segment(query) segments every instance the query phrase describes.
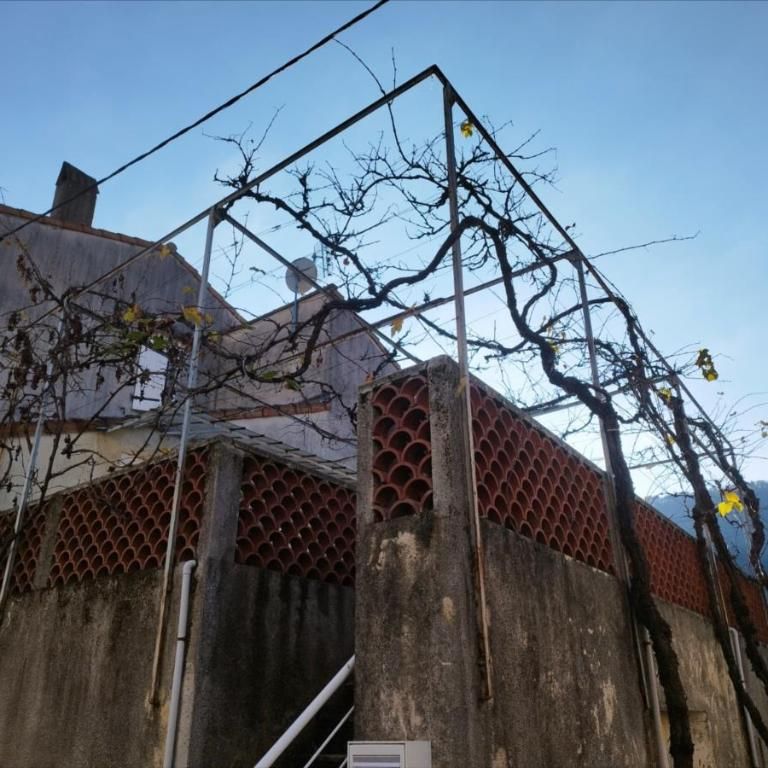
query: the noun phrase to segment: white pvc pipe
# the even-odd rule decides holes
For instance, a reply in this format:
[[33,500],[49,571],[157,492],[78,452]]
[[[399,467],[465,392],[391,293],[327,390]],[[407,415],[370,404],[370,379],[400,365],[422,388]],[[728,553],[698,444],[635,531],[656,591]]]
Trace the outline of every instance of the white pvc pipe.
[[[29,501],[32,494],[32,487],[36,472],[40,445],[42,440],[48,396],[53,387],[51,379],[53,374],[54,360],[53,356],[49,355],[46,370],[45,388],[40,399],[39,412],[20,499],[18,503],[12,538],[7,554],[4,572],[0,586],[0,611],[1,613],[10,591],[17,550],[24,523],[24,518]],[[63,315],[58,321],[56,334],[57,338],[61,337],[64,325]],[[63,391],[62,398],[66,398],[66,391]]]
[[262,758],[256,763],[255,768],[270,768],[319,710],[341,686],[351,674],[354,668],[355,656],[353,655],[336,674],[289,727]]
[[656,667],[651,641],[647,631],[643,628],[643,640],[646,662],[645,666],[648,679],[648,690],[652,712],[654,736],[657,752],[657,760],[659,768],[669,768],[669,755],[668,746],[663,735]]
[[[197,383],[199,356],[202,334],[202,322],[196,322],[189,359],[186,396],[183,408],[182,426],[177,457],[177,463],[164,563],[163,584],[161,592],[154,651],[149,701],[155,702],[159,684],[160,666],[160,658],[165,637],[167,602],[172,586],[172,579],[178,522],[180,510],[191,417],[193,393]],[[214,207],[209,213],[203,262],[197,298],[197,311],[204,314],[207,297],[209,269],[215,228],[218,221],[217,211]]]
[[[739,632],[735,629],[729,626],[729,632],[731,643],[739,674],[741,685],[746,689],[743,660]],[[760,762],[758,756],[753,723],[748,711],[744,708],[743,712],[745,719],[748,743],[751,759],[754,766],[759,766]]]
[[163,768],[173,768],[181,690],[183,678],[189,607],[189,602],[192,572],[196,566],[196,561],[191,560],[184,563],[182,571],[182,582],[180,598],[175,661],[172,682],[167,731],[166,736]]

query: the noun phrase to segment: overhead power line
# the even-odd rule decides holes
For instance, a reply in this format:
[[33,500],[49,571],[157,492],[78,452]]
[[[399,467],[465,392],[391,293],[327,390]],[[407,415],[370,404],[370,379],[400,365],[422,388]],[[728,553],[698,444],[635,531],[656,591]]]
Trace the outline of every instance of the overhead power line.
[[301,53],[295,56],[254,83],[250,86],[162,141],[74,195],[12,229],[0,235],[0,242],[49,215],[56,210],[68,204],[119,175],[131,167],[144,160],[187,133],[232,106],[243,98],[264,85],[274,77],[292,67],[305,58],[330,42],[339,34],[349,29],[386,4],[390,0],[379,0],[375,4],[325,36]]

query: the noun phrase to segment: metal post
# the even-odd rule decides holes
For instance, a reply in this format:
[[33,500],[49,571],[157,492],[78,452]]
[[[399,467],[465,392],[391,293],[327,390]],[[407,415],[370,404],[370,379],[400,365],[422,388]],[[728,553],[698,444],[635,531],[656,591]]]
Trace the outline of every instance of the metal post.
[[[12,577],[19,540],[24,523],[24,517],[32,491],[32,487],[36,471],[40,445],[43,433],[48,396],[53,386],[51,380],[53,372],[53,356],[49,355],[46,370],[45,388],[40,399],[40,407],[21,495],[17,509],[12,539],[9,547],[0,590],[0,614],[1,616],[11,587]],[[63,316],[59,319],[56,338],[60,338],[63,330],[64,320]]]
[[[189,363],[186,398],[184,404],[171,513],[169,525],[162,586],[154,652],[150,693],[150,702],[156,705],[160,663],[165,632],[165,623],[168,597],[172,589],[172,582],[176,537],[188,443],[193,391],[197,384],[199,353],[202,335],[202,321],[195,324]],[[197,300],[197,312],[203,313],[207,298],[207,287],[214,231],[219,220],[216,207],[209,211],[203,264]]]
[[[613,469],[603,418],[598,418],[607,480],[605,486],[611,541],[614,557],[614,564],[621,579],[627,584],[629,576],[628,568],[622,545],[618,534],[613,486]],[[573,262],[577,272],[585,333],[587,342],[592,384],[597,389],[601,388],[597,360],[597,355],[586,283],[581,253],[573,251]],[[596,398],[603,400],[602,395],[596,391]]]
[[[485,698],[493,699],[492,672],[487,601],[485,585],[482,534],[479,517],[472,423],[472,412],[463,282],[463,265],[460,238],[455,238],[452,247],[452,258],[456,321],[457,350],[460,386],[464,402],[465,414],[464,424],[467,453],[466,472],[467,476],[471,539],[473,544],[479,608],[479,627],[482,647],[485,691]],[[459,226],[454,134],[453,127],[453,91],[447,86],[443,89],[444,103],[444,118],[446,142],[446,162],[448,175],[449,205],[452,232],[456,232]]]
[[[614,488],[614,476],[604,419],[598,418],[605,466],[606,479],[604,486],[614,564],[619,578],[629,588],[630,575],[626,555],[619,535]],[[633,611],[629,609],[629,615],[634,647],[646,702],[653,712],[654,728],[662,768],[666,766],[666,745],[662,736],[659,709],[658,687],[656,679],[655,664],[650,664],[648,654],[643,652],[640,632]],[[583,262],[584,257],[579,250],[573,250],[572,260],[577,273],[585,333],[587,342],[592,384],[597,389],[601,388],[596,349]],[[598,390],[596,397],[603,399]]]
[[645,648],[645,659],[648,672],[648,685],[650,689],[650,699],[656,746],[658,768],[669,768],[669,750],[662,729],[656,669],[651,640],[646,629],[643,629],[643,644]]
[[[740,682],[745,691],[747,690],[741,646],[741,637],[739,631],[733,627],[729,627],[729,633],[732,647],[739,675]],[[760,765],[754,730],[754,726],[750,715],[746,708],[743,708],[747,736],[748,746],[752,763],[755,767]]]

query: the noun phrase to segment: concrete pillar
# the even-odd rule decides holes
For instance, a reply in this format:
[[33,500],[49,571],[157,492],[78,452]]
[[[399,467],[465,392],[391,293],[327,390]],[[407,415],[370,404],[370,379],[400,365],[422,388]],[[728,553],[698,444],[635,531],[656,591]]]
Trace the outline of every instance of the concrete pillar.
[[[34,590],[43,589],[47,586],[52,564],[52,559],[55,546],[59,520],[64,500],[63,494],[59,494],[46,503],[43,513],[45,517],[45,524],[32,586]],[[36,512],[37,508],[33,508],[32,515]]]
[[[234,563],[244,453],[228,445],[217,443],[212,446],[207,473],[206,491],[200,535],[197,548],[197,566],[194,576],[194,591],[190,606],[190,621],[176,745],[176,765],[180,768],[198,765],[193,741],[205,738],[204,726],[201,733],[201,711],[205,705],[201,700],[201,689],[205,684],[205,659],[209,648],[217,642],[217,596],[221,589],[221,569],[229,567]],[[173,614],[170,618],[172,629],[169,633],[175,637],[177,616]],[[176,570],[174,582],[180,585],[181,575],[180,566]]]
[[[424,739],[432,742],[433,765],[437,768],[488,764],[482,721],[481,686],[467,501],[466,473],[467,447],[462,439],[463,393],[459,385],[457,366],[448,358],[440,357],[427,364],[432,449],[433,509],[383,522],[373,523],[372,450],[372,395],[380,380],[361,390],[358,427],[358,525],[355,638],[356,652],[356,739]],[[411,371],[387,377],[390,382],[407,376]]]
[[223,443],[217,443],[212,447],[207,475],[206,492],[201,529],[197,550],[199,565],[210,559],[233,561],[235,553],[243,466],[243,452]]

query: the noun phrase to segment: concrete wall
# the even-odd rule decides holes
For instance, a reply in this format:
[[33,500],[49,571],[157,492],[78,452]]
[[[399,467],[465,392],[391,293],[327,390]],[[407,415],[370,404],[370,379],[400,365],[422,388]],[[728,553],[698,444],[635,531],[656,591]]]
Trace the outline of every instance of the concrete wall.
[[[242,453],[228,446],[212,446],[194,579],[176,755],[176,768],[251,767],[353,652],[353,590],[233,563],[242,476]],[[180,577],[179,566],[170,603],[161,673],[160,704],[155,708],[147,706],[162,574],[158,570],[94,579],[56,589],[37,589],[9,600],[0,629],[0,766],[10,768],[152,768],[162,765],[176,634]],[[299,747],[307,748],[316,734],[310,731]],[[38,586],[47,583],[41,570]]]
[[[382,522],[373,522],[371,469],[371,388],[363,390],[360,408],[356,633],[356,739],[431,739],[435,768],[471,765],[498,768],[550,768],[557,765],[590,768],[636,768],[655,765],[655,754],[623,587],[614,577],[521,536],[495,523],[481,519],[492,669],[493,699],[485,697],[465,465],[467,450],[462,437],[460,388],[455,367],[439,360],[428,365],[434,509]],[[701,616],[665,603],[662,608],[671,622],[698,743],[697,768],[749,767],[741,716],[709,625]]]
[[[193,627],[186,668],[182,714],[177,751],[177,768],[207,768],[216,764],[232,768],[250,768],[354,652],[354,592],[350,589],[233,563],[242,471],[242,453],[221,445],[214,452],[209,478],[209,490],[200,547],[209,555],[199,565],[200,584],[193,605]],[[306,739],[297,746],[299,755],[309,756]]]
[[[230,768],[251,768],[353,653],[354,637],[353,621],[354,593],[351,589],[221,561],[208,564],[197,607],[196,640],[189,657],[184,696],[194,699],[185,711],[180,736],[177,768],[208,768],[221,765]],[[303,764],[313,751],[308,744],[318,735],[310,729],[292,752],[279,765],[285,768]]]
[[[674,645],[679,657],[681,674],[687,693],[693,728],[699,737],[696,741],[698,751],[696,768],[715,768],[726,765],[741,766],[750,764],[744,723],[719,645],[715,638],[710,624],[702,617],[692,612],[664,603],[662,612],[672,628]],[[765,692],[756,687],[748,659],[743,655],[745,676],[752,677],[752,685],[747,686],[765,713]]]
[[[161,765],[165,732],[165,708],[150,718],[145,703],[150,683],[160,575],[157,571],[120,576],[108,577],[58,589],[32,592],[9,600],[0,631],[0,765],[10,768],[116,768]],[[162,691],[167,691],[169,674],[165,674]],[[166,651],[166,670],[170,667],[171,655]]]

